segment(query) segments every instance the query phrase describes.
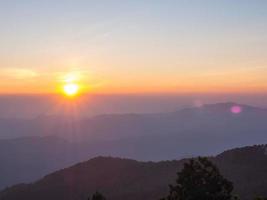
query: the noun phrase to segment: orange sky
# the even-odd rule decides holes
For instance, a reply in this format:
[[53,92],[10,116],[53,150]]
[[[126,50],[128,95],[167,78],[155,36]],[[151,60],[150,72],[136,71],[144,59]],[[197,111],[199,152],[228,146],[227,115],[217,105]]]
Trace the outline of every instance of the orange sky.
[[158,74],[150,76],[131,77],[130,74],[121,75],[121,78],[115,77],[112,79],[108,77],[99,77],[84,71],[71,71],[58,73],[54,74],[53,72],[45,74],[24,70],[23,71],[14,69],[9,72],[11,74],[2,74],[1,89],[1,93],[7,93],[11,94],[22,93],[39,93],[43,94],[50,93],[58,93],[66,83],[65,78],[71,75],[76,79],[72,82],[79,84],[82,88],[82,92],[87,93],[195,93],[221,93],[254,93],[267,92],[267,87],[265,79],[265,72],[260,73],[256,70],[231,70],[228,72],[222,73],[186,74],[162,76]]
[[267,17],[266,13],[267,3],[261,1],[244,3],[238,0],[230,4],[225,1],[206,1],[200,4],[196,1],[189,3],[185,1],[180,1],[169,3],[159,2],[155,3],[128,1],[119,4],[115,3],[83,2],[78,0],[64,4],[48,0],[29,4],[6,2],[0,2],[0,18],[5,19],[0,22],[1,31],[0,36],[0,93],[16,94],[21,93],[59,93],[65,82],[66,76],[70,75],[75,77],[75,81],[82,86],[82,91],[86,93],[195,93],[203,92],[208,93],[260,93],[267,92],[267,54],[266,47],[267,39],[266,35],[267,27],[266,23]]

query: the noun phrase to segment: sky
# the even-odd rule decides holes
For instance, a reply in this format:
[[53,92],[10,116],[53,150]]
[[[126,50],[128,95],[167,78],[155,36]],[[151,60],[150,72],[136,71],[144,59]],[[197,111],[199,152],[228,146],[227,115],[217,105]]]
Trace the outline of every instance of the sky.
[[33,93],[43,94],[57,92],[68,77],[74,77],[76,82],[84,86],[84,91],[94,93],[263,93],[267,92],[267,1],[263,0],[137,0],[47,0],[43,1],[29,0],[0,0],[0,93],[4,94]]

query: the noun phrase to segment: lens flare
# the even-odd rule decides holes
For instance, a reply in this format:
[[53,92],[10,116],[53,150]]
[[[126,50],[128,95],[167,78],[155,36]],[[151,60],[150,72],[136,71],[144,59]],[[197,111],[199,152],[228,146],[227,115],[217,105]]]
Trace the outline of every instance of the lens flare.
[[242,112],[242,107],[240,106],[232,106],[231,108],[231,112],[234,114],[238,114]]

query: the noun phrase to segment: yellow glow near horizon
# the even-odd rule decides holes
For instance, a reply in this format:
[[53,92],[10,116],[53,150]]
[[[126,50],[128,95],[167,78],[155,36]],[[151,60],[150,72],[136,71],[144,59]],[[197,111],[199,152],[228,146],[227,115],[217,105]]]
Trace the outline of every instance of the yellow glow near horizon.
[[68,83],[64,85],[63,90],[64,94],[71,97],[76,96],[79,92],[80,86],[78,84],[72,83]]
[[80,82],[81,77],[80,73],[73,71],[75,72],[70,72],[62,76],[62,81],[64,82],[62,87],[62,91],[65,96],[70,97],[76,97],[81,91],[82,84],[81,86]]

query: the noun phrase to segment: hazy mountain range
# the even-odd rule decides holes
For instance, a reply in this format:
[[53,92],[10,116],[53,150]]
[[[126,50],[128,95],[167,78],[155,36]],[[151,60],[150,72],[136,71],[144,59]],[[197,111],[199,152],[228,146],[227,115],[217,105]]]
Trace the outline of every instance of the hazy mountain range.
[[[44,116],[33,119],[0,119],[0,137],[21,137],[14,139],[4,139],[0,140],[0,160],[1,164],[0,169],[0,188],[12,185],[16,183],[33,181],[48,173],[81,161],[86,160],[99,155],[121,157],[142,160],[152,160],[157,161],[171,159],[179,159],[184,157],[202,155],[214,155],[226,149],[249,145],[267,143],[267,125],[266,121],[267,117],[267,110],[265,109],[233,103],[215,104],[205,105],[198,107],[181,109],[175,112],[152,114],[122,114],[102,115],[90,118],[79,119],[79,120],[67,117],[51,116]],[[242,112],[235,114],[230,111],[233,106],[237,106],[242,108]]]
[[[176,177],[176,172],[182,168],[183,163],[187,161],[186,159],[180,160],[156,162],[139,162],[134,160],[106,157],[98,157],[88,161],[77,164],[69,168],[64,169],[51,174],[31,184],[20,184],[0,192],[0,200],[36,200],[71,200],[75,199],[80,200],[86,200],[88,196],[98,190],[105,194],[109,200],[155,200],[166,195],[168,191],[168,184],[173,183]],[[234,183],[235,189],[234,193],[238,195],[244,200],[251,199],[256,196],[267,196],[267,145],[260,145],[251,147],[239,148],[223,152],[217,156],[210,158],[220,169],[224,176],[225,176]]]
[[25,119],[32,119],[39,116],[48,115],[60,115],[68,113],[70,107],[75,106],[74,110],[79,117],[90,117],[102,114],[111,114],[118,113],[122,114],[129,113],[162,113],[171,112],[183,108],[195,106],[197,104],[212,104],[220,102],[228,102],[226,101],[238,102],[242,104],[253,105],[260,107],[267,108],[267,94],[256,94],[250,95],[242,94],[187,94],[183,95],[165,94],[153,94],[117,95],[91,94],[89,95],[84,95],[72,101],[58,95],[0,95],[0,119],[16,118]]

